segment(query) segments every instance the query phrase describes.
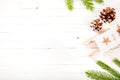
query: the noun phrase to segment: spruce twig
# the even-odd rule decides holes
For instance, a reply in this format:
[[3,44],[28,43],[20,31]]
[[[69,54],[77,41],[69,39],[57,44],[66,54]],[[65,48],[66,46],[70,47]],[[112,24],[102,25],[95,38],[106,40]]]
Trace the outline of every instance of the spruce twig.
[[120,67],[120,59],[119,61],[116,57],[114,60],[113,58],[113,62],[119,67]]
[[96,3],[101,4],[105,2],[102,0],[94,0]]
[[[95,80],[120,80],[120,73],[106,64],[105,63],[101,61],[97,61],[97,65],[98,65],[103,69],[107,71],[107,72],[98,71],[94,70],[89,70],[85,72],[88,77]],[[120,67],[120,59],[119,61],[116,57],[114,60],[113,58],[113,62],[119,67]]]
[[107,71],[114,76],[120,79],[120,73],[116,70],[112,68],[106,64],[101,61],[97,61],[97,64],[103,69]]
[[86,71],[87,76],[91,78],[91,79],[98,80],[119,80],[113,76],[112,75],[105,72],[93,70],[88,70],[90,71]]
[[73,10],[73,0],[65,0],[66,5],[69,10]]
[[[87,9],[91,11],[95,10],[94,9],[94,2],[98,3],[99,4],[105,3],[104,2],[104,0],[81,0],[81,1],[84,5],[86,8]],[[70,11],[73,10],[73,2],[75,1],[71,0],[65,0],[66,5],[67,7]]]
[[87,9],[93,11],[94,9],[94,7],[93,0],[81,0],[86,8]]

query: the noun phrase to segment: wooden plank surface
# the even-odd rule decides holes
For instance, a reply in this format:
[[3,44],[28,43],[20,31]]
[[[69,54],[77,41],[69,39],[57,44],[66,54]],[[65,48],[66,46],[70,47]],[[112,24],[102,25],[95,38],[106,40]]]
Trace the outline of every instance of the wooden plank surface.
[[107,52],[104,54],[98,54],[92,58],[88,57],[88,55],[93,51],[87,47],[82,43],[97,34],[88,26],[91,21],[99,16],[99,11],[108,6],[116,8],[117,16],[117,17],[116,21],[110,24],[110,26],[120,22],[119,13],[120,13],[119,6],[120,1],[116,1],[112,2],[113,1],[106,0],[105,5],[101,5],[101,6],[96,4],[96,8],[95,11],[91,12],[86,10],[80,1],[76,0],[74,4],[75,8],[73,12],[71,12],[67,10],[65,5],[64,0],[2,0],[4,1],[0,1],[0,80],[89,80],[85,75],[84,71],[91,69],[97,69],[101,70],[95,63],[95,61],[99,59],[105,61],[109,64],[115,67],[110,61],[113,57],[120,57],[119,53],[119,49]]

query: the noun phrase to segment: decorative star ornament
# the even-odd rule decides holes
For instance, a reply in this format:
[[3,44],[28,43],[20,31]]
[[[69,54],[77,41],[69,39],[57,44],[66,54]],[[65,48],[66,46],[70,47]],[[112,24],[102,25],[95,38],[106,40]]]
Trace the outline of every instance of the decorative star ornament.
[[108,39],[110,38],[102,38],[104,39],[103,42],[103,44],[104,42],[107,46],[109,42],[112,42]]

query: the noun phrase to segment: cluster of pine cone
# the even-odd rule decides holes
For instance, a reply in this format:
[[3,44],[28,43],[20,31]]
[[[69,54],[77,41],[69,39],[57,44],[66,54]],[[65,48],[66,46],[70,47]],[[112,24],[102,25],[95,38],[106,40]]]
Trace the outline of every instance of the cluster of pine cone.
[[91,26],[89,27],[92,27],[94,31],[97,30],[97,31],[101,31],[103,23],[110,23],[115,20],[116,14],[115,9],[113,8],[107,7],[107,8],[102,10],[100,13],[99,17],[101,18],[99,19],[94,20],[91,22]]

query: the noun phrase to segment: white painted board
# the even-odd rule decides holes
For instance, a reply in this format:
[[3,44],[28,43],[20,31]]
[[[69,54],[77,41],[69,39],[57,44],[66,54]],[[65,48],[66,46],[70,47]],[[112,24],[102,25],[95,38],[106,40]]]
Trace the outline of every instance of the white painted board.
[[[114,2],[107,0],[105,1],[105,5],[101,5],[101,6],[96,4],[96,8],[95,11],[91,12],[86,10],[81,2],[77,0],[74,2],[75,8],[73,12],[71,12],[67,10],[65,5],[64,0],[0,0],[0,80],[88,80],[90,79],[85,76],[84,72],[89,69],[99,69],[95,62],[96,59],[94,59],[88,57],[89,53],[92,51],[88,49],[81,43],[97,34],[88,26],[91,21],[99,16],[99,11],[108,6],[110,6],[116,8],[117,15],[117,19],[115,23],[120,20],[119,15],[120,11],[119,9],[119,5],[120,1],[114,1]],[[110,60],[113,56],[113,55],[118,57],[119,55],[119,49],[115,51],[112,51],[102,55],[96,56],[98,57],[97,59],[100,59],[106,61],[106,60]]]

